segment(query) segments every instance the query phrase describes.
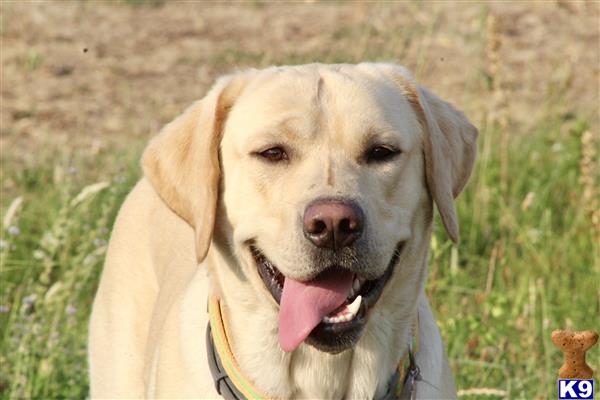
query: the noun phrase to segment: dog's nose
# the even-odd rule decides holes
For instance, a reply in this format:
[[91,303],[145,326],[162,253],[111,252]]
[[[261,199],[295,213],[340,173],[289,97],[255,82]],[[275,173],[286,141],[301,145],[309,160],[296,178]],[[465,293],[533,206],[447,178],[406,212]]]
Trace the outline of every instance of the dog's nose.
[[309,204],[304,213],[303,222],[304,234],[310,241],[318,247],[334,249],[339,249],[350,245],[362,235],[364,223],[364,215],[361,209],[356,205],[351,203],[338,200],[316,200]]

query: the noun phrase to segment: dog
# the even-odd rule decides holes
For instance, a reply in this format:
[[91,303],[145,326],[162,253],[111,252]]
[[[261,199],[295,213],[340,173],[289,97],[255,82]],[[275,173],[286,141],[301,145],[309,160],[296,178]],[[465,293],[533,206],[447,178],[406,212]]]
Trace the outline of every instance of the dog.
[[[406,68],[390,63],[316,64],[244,70],[220,78],[205,96],[168,125],[149,143],[142,157],[143,176],[122,205],[113,230],[91,317],[89,343],[91,398],[217,398],[266,397],[273,398],[366,399],[397,398],[394,385],[408,382],[412,398],[456,398],[455,386],[441,338],[424,291],[435,203],[448,236],[456,243],[459,233],[454,201],[468,181],[475,160],[478,131],[459,110],[416,83]],[[414,379],[397,377],[410,355],[409,375]],[[418,349],[411,345],[418,336]]]

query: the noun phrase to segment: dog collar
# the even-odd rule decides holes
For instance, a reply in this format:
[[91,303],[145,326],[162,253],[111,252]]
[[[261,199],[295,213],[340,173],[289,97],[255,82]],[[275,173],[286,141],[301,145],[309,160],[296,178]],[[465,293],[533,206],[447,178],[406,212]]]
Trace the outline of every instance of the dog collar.
[[[209,368],[217,391],[225,400],[266,399],[272,398],[261,391],[242,373],[231,349],[222,313],[220,302],[217,297],[211,296],[208,301],[209,322],[206,332],[206,344]],[[418,350],[418,315],[414,323],[406,354],[401,360],[397,369],[389,381],[387,394],[376,400],[414,400],[416,396],[416,382],[422,380],[419,368],[415,361],[415,355]]]

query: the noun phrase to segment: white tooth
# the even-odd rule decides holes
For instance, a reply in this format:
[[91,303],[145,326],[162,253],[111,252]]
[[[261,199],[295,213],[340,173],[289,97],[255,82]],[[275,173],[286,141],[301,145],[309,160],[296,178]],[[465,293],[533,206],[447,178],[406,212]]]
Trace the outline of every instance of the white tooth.
[[352,320],[356,315],[359,309],[362,302],[362,296],[358,295],[354,301],[349,305],[346,306],[345,312],[341,315],[331,316],[333,317],[325,316],[321,320],[326,323],[335,323],[346,322]]
[[350,299],[354,296],[355,292],[354,288],[351,288],[349,293],[347,297],[349,299]]
[[351,304],[347,306],[347,310],[349,311],[351,318],[355,317],[360,307],[362,300],[362,296],[360,295],[356,297],[356,298]]
[[355,278],[353,282],[353,288],[352,288],[354,292],[358,292],[360,289],[361,285],[358,279],[359,278]]
[[346,314],[340,317],[340,322],[346,322],[351,320],[352,318],[353,317],[349,314]]

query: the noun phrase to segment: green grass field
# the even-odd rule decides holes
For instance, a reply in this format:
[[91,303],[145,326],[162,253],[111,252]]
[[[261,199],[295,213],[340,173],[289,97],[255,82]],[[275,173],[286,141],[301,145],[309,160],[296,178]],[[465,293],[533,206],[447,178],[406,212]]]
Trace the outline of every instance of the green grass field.
[[[479,24],[473,28],[482,34],[471,39],[477,51],[476,65],[464,79],[464,87],[477,89],[467,100],[467,111],[480,130],[479,155],[473,177],[457,203],[461,228],[461,243],[453,246],[438,223],[432,243],[428,292],[445,342],[461,398],[539,399],[556,397],[555,379],[563,358],[550,339],[551,330],[563,328],[600,330],[600,229],[598,155],[597,106],[565,108],[572,86],[572,77],[549,79],[543,98],[525,104],[526,110],[507,107],[510,90],[503,87],[495,65],[494,51],[486,26],[490,13],[486,7],[480,5],[475,14]],[[76,146],[50,146],[40,142],[27,149],[36,157],[26,157],[2,147],[2,234],[0,244],[0,399],[86,398],[87,394],[86,336],[89,315],[112,224],[121,203],[140,175],[138,159],[149,135],[108,143],[90,157]],[[264,64],[397,59],[398,53],[361,25],[360,30],[337,29],[330,42],[368,37],[358,50],[321,53],[288,51],[274,57],[269,53],[232,49],[206,56],[215,65],[260,66]],[[416,56],[406,46],[405,53],[419,78],[424,77],[435,91],[435,79],[428,75],[426,66],[431,54]],[[588,362],[597,372],[600,368],[600,345],[588,353]],[[433,21],[418,33],[433,35],[442,29]],[[531,117],[527,124],[513,116],[513,112]],[[177,116],[177,107],[166,118]],[[263,5],[254,6],[260,13]]]

